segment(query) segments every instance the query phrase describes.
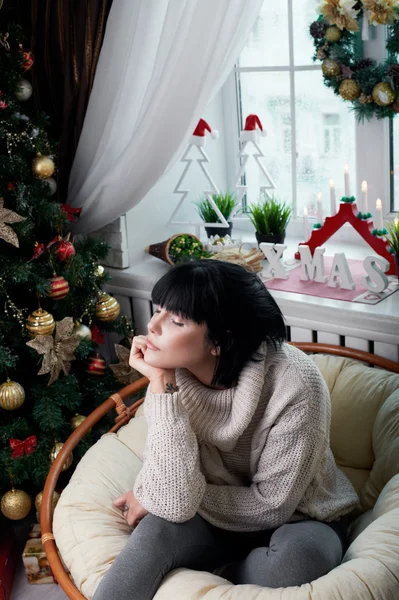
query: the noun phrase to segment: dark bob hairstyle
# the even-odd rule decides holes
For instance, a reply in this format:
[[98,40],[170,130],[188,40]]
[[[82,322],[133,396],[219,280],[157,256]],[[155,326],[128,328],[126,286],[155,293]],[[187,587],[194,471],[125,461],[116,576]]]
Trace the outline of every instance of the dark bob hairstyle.
[[186,262],[173,268],[156,283],[152,291],[152,299],[154,303],[171,312],[178,314],[199,324],[206,323],[208,330],[208,337],[213,344],[220,347],[220,354],[215,371],[212,384],[230,387],[235,383],[242,368],[255,352],[263,341],[271,341],[277,346],[286,339],[286,329],[283,316],[275,301],[257,275],[236,264],[210,259]]

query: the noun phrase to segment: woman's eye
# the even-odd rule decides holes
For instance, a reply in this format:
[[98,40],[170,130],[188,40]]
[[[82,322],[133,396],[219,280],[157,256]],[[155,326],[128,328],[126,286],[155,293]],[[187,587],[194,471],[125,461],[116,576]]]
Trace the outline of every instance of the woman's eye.
[[184,323],[180,323],[176,321],[173,319],[171,319],[172,323],[173,323],[179,327],[183,327],[184,325]]

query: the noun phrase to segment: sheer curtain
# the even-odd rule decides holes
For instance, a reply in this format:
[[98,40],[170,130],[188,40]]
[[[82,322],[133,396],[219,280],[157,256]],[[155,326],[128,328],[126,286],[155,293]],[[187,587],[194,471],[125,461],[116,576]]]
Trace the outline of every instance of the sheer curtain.
[[233,66],[259,13],[264,0],[134,0],[114,0],[109,16],[105,36],[87,112],[70,178],[68,203],[83,208],[82,216],[75,228],[75,233],[89,233],[107,224],[136,205],[155,184],[175,159],[201,116],[201,112],[221,85]]

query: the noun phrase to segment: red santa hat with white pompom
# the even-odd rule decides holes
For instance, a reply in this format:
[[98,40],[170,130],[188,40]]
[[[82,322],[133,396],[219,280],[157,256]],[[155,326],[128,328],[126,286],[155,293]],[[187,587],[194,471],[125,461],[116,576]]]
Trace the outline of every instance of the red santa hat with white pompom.
[[258,116],[254,114],[250,114],[246,118],[244,130],[240,133],[240,141],[257,141],[259,138],[259,132],[262,137],[267,135],[266,131],[263,130],[262,124]]
[[220,136],[217,130],[212,130],[208,123],[203,119],[201,118],[198,123],[192,135],[190,142],[195,145],[200,146],[205,145],[206,138],[205,137],[205,131],[208,131],[211,135],[212,139],[216,139]]

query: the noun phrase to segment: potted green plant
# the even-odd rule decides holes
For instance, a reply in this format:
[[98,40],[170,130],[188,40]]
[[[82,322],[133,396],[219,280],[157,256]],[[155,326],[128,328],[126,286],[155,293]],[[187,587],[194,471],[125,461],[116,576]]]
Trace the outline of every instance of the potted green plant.
[[399,278],[399,221],[396,217],[393,223],[389,222],[386,225],[388,231],[388,235],[386,237],[390,246],[390,251],[394,254],[397,268],[397,273]]
[[[224,194],[212,194],[212,198],[218,208],[228,223],[230,227],[205,227],[208,238],[214,235],[219,235],[221,238],[227,235],[231,236],[232,227],[232,223],[229,219],[236,203],[236,198],[234,194],[228,191]],[[220,223],[220,219],[207,198],[203,198],[195,203],[198,213],[203,221],[206,223]]]
[[259,245],[261,242],[283,243],[285,239],[286,231],[287,226],[292,213],[292,206],[285,202],[279,202],[274,196],[270,199],[265,195],[262,203],[249,205],[249,217],[255,228],[255,234]]

